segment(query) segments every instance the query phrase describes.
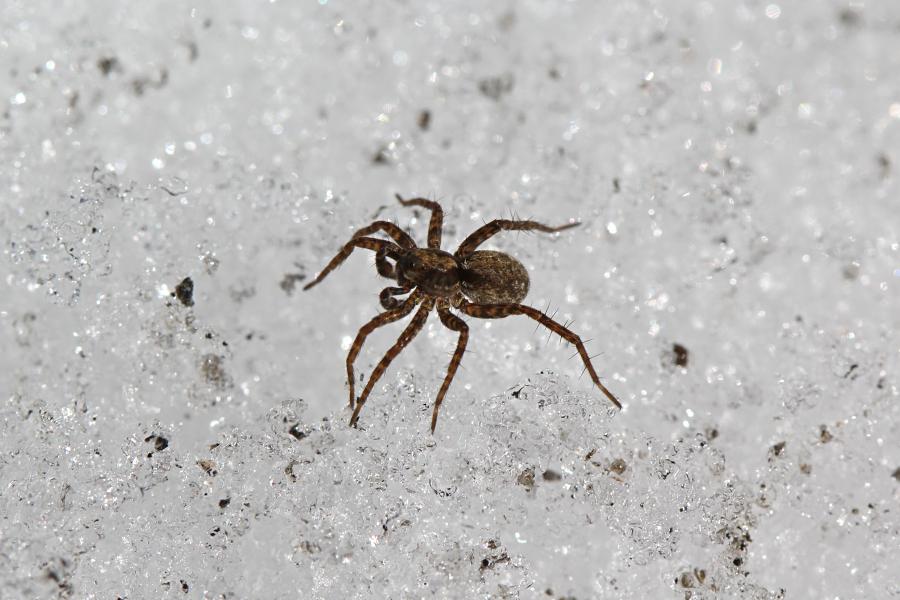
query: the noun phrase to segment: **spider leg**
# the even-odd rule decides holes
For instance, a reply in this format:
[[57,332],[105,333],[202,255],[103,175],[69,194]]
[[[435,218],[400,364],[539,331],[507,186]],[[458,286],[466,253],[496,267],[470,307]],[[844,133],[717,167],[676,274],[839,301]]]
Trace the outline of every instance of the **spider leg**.
[[[401,304],[395,300],[397,305],[394,309],[376,316],[360,328],[347,356],[346,365],[349,388],[349,404],[352,409],[355,403],[354,363],[368,335],[376,329],[405,317],[412,311],[419,299],[418,294],[413,294]],[[386,288],[389,290],[398,288]]]
[[352,239],[369,235],[381,231],[392,237],[395,242],[400,246],[404,248],[415,248],[416,244],[412,237],[395,224],[388,221],[374,221],[373,223],[358,230],[353,234]]
[[401,301],[394,297],[408,293],[414,288],[411,286],[406,286],[404,287],[387,287],[382,290],[379,295],[379,299],[381,306],[387,310],[394,310],[409,299]]
[[444,380],[437,396],[433,411],[431,426],[431,432],[434,433],[441,404],[447,392],[456,372],[466,348],[469,328],[464,321],[450,312],[446,305],[438,305],[438,314],[442,323],[448,328],[459,333],[458,342],[450,363]]
[[386,353],[373,371],[364,389],[357,402],[350,420],[350,425],[355,426],[358,420],[360,412],[375,384],[390,364],[396,357],[422,329],[434,304],[434,299],[426,298],[413,318],[401,334],[398,340]]
[[622,409],[621,404],[616,398],[601,382],[593,367],[592,363],[583,343],[578,335],[555,321],[539,310],[520,304],[475,304],[466,301],[458,309],[468,315],[479,318],[502,318],[513,315],[521,314],[529,317],[556,333],[576,347],[593,382],[616,407]]
[[547,226],[538,222],[527,220],[512,220],[498,219],[485,224],[467,237],[460,245],[454,255],[458,258],[463,258],[471,254],[483,243],[491,237],[501,231],[525,231],[534,230],[551,233],[561,231],[579,225],[579,223],[571,223],[556,227]]
[[404,200],[399,194],[395,194],[397,199],[403,206],[417,206],[431,210],[431,217],[428,232],[428,247],[433,248],[440,249],[442,233],[443,211],[441,206],[437,202],[421,198],[416,198]]
[[312,281],[303,287],[305,291],[316,285],[332,271],[338,267],[352,252],[355,247],[364,248],[378,252],[383,250],[386,256],[397,256],[403,249],[390,242],[376,238],[364,237],[355,237],[348,241],[338,253]]

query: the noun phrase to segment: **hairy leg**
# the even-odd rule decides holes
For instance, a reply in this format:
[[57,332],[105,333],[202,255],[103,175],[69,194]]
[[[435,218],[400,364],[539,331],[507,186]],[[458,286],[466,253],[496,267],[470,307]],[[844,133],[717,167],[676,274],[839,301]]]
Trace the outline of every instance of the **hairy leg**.
[[491,237],[501,231],[527,231],[534,230],[551,233],[561,231],[579,225],[579,223],[571,223],[556,227],[547,226],[538,222],[525,220],[510,220],[498,219],[485,224],[467,237],[460,245],[454,254],[458,258],[463,258],[471,254],[483,243]]
[[417,206],[428,209],[432,212],[428,232],[428,247],[433,248],[440,249],[441,244],[443,213],[442,207],[437,202],[421,198],[416,198],[404,200],[399,194],[395,194],[397,199],[403,206]]
[[444,380],[437,396],[433,411],[431,426],[431,432],[434,433],[441,404],[446,394],[458,368],[465,350],[467,342],[469,329],[465,322],[457,316],[452,314],[446,306],[439,305],[438,312],[441,322],[448,328],[459,333],[458,343],[450,363]]
[[[347,355],[346,365],[349,389],[349,404],[352,409],[355,404],[355,382],[353,365],[368,335],[376,329],[405,317],[413,310],[418,300],[418,294],[413,294],[401,304],[398,302],[398,308],[378,315],[361,327]],[[386,288],[389,290],[398,288]]]
[[358,230],[353,234],[352,238],[356,238],[366,236],[381,231],[392,237],[397,244],[404,248],[415,248],[416,244],[412,237],[395,224],[388,221],[376,221]]
[[350,425],[355,426],[358,420],[360,412],[375,384],[380,378],[389,365],[422,329],[434,304],[434,299],[426,298],[415,315],[397,341],[387,352],[375,368],[357,402],[350,420]]
[[600,381],[594,369],[589,356],[579,336],[559,323],[555,321],[539,310],[520,304],[504,304],[482,305],[465,302],[458,308],[464,313],[477,318],[502,318],[512,315],[522,314],[528,316],[574,345],[577,349],[593,382],[617,408],[623,408],[616,398]]
[[348,241],[338,253],[312,281],[303,287],[304,290],[308,290],[323,280],[328,274],[339,266],[352,253],[353,249],[358,247],[372,250],[377,252],[384,251],[385,256],[398,255],[403,250],[391,242],[375,238],[363,237],[355,237]]

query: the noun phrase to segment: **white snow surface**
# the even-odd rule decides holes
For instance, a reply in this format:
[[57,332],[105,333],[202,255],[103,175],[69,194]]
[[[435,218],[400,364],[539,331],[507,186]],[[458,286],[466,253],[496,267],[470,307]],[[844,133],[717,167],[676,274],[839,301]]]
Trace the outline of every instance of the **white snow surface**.
[[[7,0],[0,5],[0,244],[0,599],[282,598],[828,599],[900,598],[900,342],[900,188],[900,5],[894,2],[628,1],[433,2]],[[457,338],[435,317],[378,382],[356,429],[349,427],[344,356],[359,327],[381,310],[373,254],[360,249],[315,289],[300,291],[357,229],[376,219],[391,219],[425,244],[427,213],[398,206],[394,193],[438,199],[445,207],[445,250],[489,219],[515,217],[581,225],[557,234],[499,234],[484,246],[516,255],[532,275],[530,303],[585,337],[600,376],[626,406],[617,412],[591,383],[573,349],[525,317],[469,322],[470,345],[431,435],[431,408]],[[357,374],[367,377],[404,325],[397,323],[373,333],[356,362]],[[173,294],[185,277],[193,282],[192,306]]]

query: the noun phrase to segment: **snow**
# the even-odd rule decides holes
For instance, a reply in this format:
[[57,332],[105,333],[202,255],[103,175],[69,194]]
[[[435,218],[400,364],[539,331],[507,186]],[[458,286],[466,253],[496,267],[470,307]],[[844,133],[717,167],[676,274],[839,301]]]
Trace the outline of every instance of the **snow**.
[[[0,598],[461,598],[900,598],[895,566],[900,558],[900,403],[898,163],[900,159],[899,9],[890,3],[526,2],[487,7],[483,3],[199,2],[5,2],[0,9],[0,103],[0,231],[5,265],[0,287]],[[349,428],[344,362],[350,339],[379,310],[378,292],[391,283],[377,276],[371,252],[358,251],[315,289],[301,290],[356,229],[376,219],[392,219],[424,244],[428,216],[396,204],[394,193],[438,199],[445,206],[444,249],[451,249],[485,220],[514,217],[581,225],[554,235],[500,233],[485,246],[513,254],[530,270],[529,302],[585,337],[601,379],[626,405],[617,412],[592,385],[573,350],[524,317],[469,322],[471,340],[432,437],[429,415],[457,338],[434,317],[376,386],[356,429]],[[355,366],[367,376],[403,327],[397,323],[371,335]]]

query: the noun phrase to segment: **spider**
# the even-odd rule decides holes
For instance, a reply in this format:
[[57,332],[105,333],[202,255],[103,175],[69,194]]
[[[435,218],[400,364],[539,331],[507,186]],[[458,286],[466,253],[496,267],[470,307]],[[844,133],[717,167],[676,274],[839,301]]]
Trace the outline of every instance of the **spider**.
[[[453,254],[440,249],[442,235],[443,209],[437,202],[421,198],[404,199],[398,193],[396,197],[402,206],[417,206],[431,211],[426,248],[418,247],[410,235],[390,221],[376,221],[358,230],[317,276],[303,288],[309,291],[348,258],[356,247],[374,251],[376,269],[381,276],[395,280],[398,285],[384,288],[378,297],[385,311],[361,327],[347,355],[346,365],[349,388],[350,426],[356,426],[361,411],[374,386],[391,363],[422,329],[431,311],[436,309],[443,326],[459,334],[457,345],[434,405],[431,423],[432,435],[435,429],[441,404],[456,373],[468,341],[468,326],[451,308],[471,317],[494,319],[515,315],[525,315],[551,330],[576,347],[593,382],[618,409],[621,402],[600,382],[584,345],[579,336],[541,311],[521,303],[529,289],[529,277],[523,265],[513,257],[498,251],[477,249],[480,245],[503,230],[557,232],[579,225],[575,223],[552,227],[530,220],[494,220],[479,228],[465,239]],[[355,395],[353,364],[369,334],[374,330],[408,316],[418,305],[418,309],[410,322],[376,366],[358,399]],[[393,241],[368,236],[378,231],[388,235]],[[404,300],[397,297],[409,294]]]

